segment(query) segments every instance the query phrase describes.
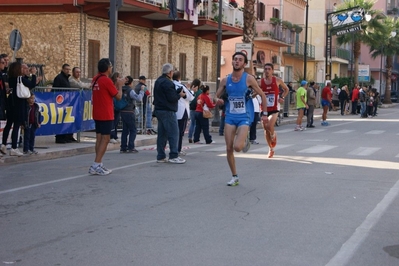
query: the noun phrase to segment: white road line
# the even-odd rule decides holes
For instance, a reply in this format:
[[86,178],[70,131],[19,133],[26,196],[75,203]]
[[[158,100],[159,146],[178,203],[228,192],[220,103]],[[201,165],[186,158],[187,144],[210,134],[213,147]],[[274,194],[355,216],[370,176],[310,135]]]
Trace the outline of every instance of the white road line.
[[366,218],[363,222],[355,231],[351,237],[343,244],[341,248],[338,252],[325,266],[343,266],[347,265],[357,250],[360,246],[365,240],[368,236],[373,227],[377,224],[388,208],[398,195],[399,193],[399,179],[395,184],[384,197],[377,205],[372,212],[369,213]]
[[298,153],[322,153],[324,152],[332,149],[337,147],[339,146],[325,145],[318,145],[302,150],[298,151]]
[[340,130],[338,131],[332,133],[334,134],[345,134],[354,132],[356,130]]
[[377,134],[381,134],[385,132],[385,130],[372,130],[365,133],[366,134],[371,134],[376,135]]
[[[252,145],[248,153],[252,153],[254,152],[259,153],[257,152],[263,153],[267,153],[269,151],[269,147],[267,145],[265,146],[262,145],[260,148],[256,148],[253,146]],[[294,145],[292,144],[277,144],[277,146],[273,149],[276,150],[280,150]],[[253,147],[255,148],[252,148]]]
[[278,133],[284,133],[293,132],[294,131],[294,127],[290,128],[281,130],[274,130]]
[[220,146],[218,146],[208,149],[205,150],[207,151],[216,151],[214,152],[226,151],[226,146],[224,145]]
[[[81,178],[91,176],[93,176],[89,174],[83,174],[85,175],[81,175],[70,177],[54,180],[40,183],[34,184],[27,186],[20,187],[2,191],[0,191],[0,195],[8,193],[15,192],[28,189],[47,185],[62,182]],[[152,161],[149,161],[133,164],[115,168],[110,170],[114,170],[112,171],[128,168],[137,166],[156,162],[154,160],[150,160]],[[98,177],[100,176],[95,176]]]
[[349,155],[362,156],[368,156],[381,149],[382,148],[370,147],[360,147],[348,153]]
[[307,134],[310,133],[320,133],[326,130],[327,129],[308,129],[310,130],[302,131]]

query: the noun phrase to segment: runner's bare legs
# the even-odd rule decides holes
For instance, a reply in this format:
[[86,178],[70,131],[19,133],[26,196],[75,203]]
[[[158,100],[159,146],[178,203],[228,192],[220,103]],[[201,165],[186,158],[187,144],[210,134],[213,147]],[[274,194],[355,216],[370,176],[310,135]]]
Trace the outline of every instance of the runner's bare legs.
[[235,162],[234,151],[239,152],[244,148],[245,144],[245,140],[247,137],[249,129],[249,126],[244,125],[237,128],[237,127],[229,124],[225,124],[225,137],[226,147],[227,159],[232,175],[237,175],[236,166]]

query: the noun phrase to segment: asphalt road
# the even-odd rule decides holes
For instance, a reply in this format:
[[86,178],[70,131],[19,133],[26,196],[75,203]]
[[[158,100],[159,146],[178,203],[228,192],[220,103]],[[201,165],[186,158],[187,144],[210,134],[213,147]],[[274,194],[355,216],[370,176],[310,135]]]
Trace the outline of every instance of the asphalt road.
[[253,145],[248,153],[236,154],[240,185],[236,187],[226,187],[231,175],[225,157],[223,137],[215,136],[216,143],[209,145],[191,145],[185,139],[187,164],[177,165],[156,163],[154,146],[141,147],[138,154],[121,154],[117,151],[107,152],[103,163],[114,171],[109,177],[89,176],[87,172],[94,155],[83,155],[48,161],[1,166],[0,173],[0,264],[9,265],[161,265],[165,266],[206,265],[285,265],[329,265],[399,265],[399,162],[399,108],[380,109],[378,117],[362,119],[356,116],[334,116],[330,126],[322,127],[318,121],[315,128],[300,132],[293,131],[294,125],[285,125],[277,128],[278,140],[275,157],[269,160],[262,131],[258,131],[259,145]]

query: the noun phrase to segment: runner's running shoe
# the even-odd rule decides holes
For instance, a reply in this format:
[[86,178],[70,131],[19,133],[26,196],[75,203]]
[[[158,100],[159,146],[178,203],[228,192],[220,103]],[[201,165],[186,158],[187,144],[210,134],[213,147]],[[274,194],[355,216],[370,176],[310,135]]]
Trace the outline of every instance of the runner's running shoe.
[[227,186],[235,186],[239,185],[239,178],[237,176],[233,176],[231,180],[227,183]]

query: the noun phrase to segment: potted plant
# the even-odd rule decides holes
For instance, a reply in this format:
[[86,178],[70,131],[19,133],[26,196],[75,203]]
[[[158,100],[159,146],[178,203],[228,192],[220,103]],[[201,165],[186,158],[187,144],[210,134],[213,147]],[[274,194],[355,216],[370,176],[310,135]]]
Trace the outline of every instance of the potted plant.
[[268,31],[263,31],[261,32],[262,36],[267,37],[269,36],[270,32]]
[[281,20],[279,18],[271,17],[270,19],[270,23],[273,25],[277,25],[281,24]]
[[296,24],[294,24],[293,27],[294,28],[296,33],[298,33],[298,34],[302,32],[303,28],[300,26]]
[[283,28],[287,29],[291,29],[292,27],[292,23],[288,21],[285,20],[281,22],[281,23],[283,27]]

